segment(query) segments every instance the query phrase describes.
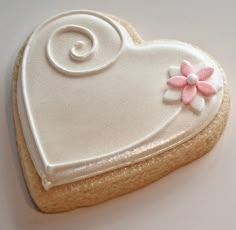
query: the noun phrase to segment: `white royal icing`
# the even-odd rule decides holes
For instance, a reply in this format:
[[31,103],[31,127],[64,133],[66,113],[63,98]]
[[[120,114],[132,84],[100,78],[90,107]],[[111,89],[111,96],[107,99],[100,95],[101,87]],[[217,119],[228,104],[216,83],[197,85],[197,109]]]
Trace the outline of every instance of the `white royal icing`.
[[176,41],[162,41],[144,42],[138,45],[134,43],[125,28],[110,18],[96,12],[86,11],[73,11],[61,14],[48,20],[35,30],[28,41],[23,55],[17,88],[18,109],[24,135],[31,157],[45,189],[89,177],[136,162],[160,153],[185,141],[195,135],[208,125],[219,109],[223,94],[223,89],[205,102],[197,97],[190,106],[199,112],[204,105],[204,110],[198,114],[190,112],[180,103],[165,104],[165,99],[175,101],[180,100],[180,92],[167,89],[166,82],[168,74],[175,75],[181,71],[175,67],[168,71],[170,66],[179,66],[183,60],[187,60],[196,65],[204,64],[214,67],[214,72],[210,81],[223,87],[223,80],[221,71],[216,63],[207,54],[188,44]]
[[168,70],[168,76],[171,77],[177,76],[181,75],[180,71],[180,67],[178,66],[170,66]]
[[178,89],[168,88],[170,89],[167,89],[163,96],[164,102],[179,102],[181,101],[181,97],[182,91]]

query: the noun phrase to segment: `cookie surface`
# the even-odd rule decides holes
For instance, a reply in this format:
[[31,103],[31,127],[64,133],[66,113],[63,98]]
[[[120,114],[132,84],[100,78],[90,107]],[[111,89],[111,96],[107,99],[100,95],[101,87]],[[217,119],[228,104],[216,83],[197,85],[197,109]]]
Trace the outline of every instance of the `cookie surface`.
[[[199,157],[210,150],[216,142],[225,125],[229,108],[229,100],[227,88],[223,81],[224,74],[212,58],[200,50],[188,44],[171,41],[143,42],[126,23],[92,12],[79,11],[64,14],[49,20],[34,32],[27,43],[24,54],[20,53],[14,74],[13,93],[13,102],[18,147],[25,176],[31,195],[41,210],[47,212],[67,211],[77,207],[92,205],[139,188],[155,180],[181,166]],[[177,96],[184,88],[167,87],[169,74],[179,75],[183,74],[180,67],[184,59],[188,60],[186,67],[192,68],[190,76],[180,76],[187,78],[183,86],[191,85],[198,71],[210,66],[215,71],[210,76],[209,85],[214,85],[215,91],[205,97],[198,100],[197,106],[187,103]],[[105,25],[108,34],[111,34],[117,48],[110,51],[103,50],[102,59],[96,58],[101,48],[98,36],[101,32],[94,30]],[[89,43],[89,50],[85,50],[82,57],[78,51],[77,31],[83,31],[81,39]],[[57,43],[63,46],[63,40],[70,46],[58,51]],[[86,29],[80,29],[91,24],[95,26],[89,33]],[[72,14],[74,25],[68,24],[68,19]],[[56,22],[55,30],[51,30],[50,22]],[[44,31],[45,25],[50,27],[50,32]],[[61,59],[55,61],[57,57],[68,58],[66,61]],[[99,69],[94,69],[94,59]],[[30,119],[31,124],[27,130],[27,123]],[[98,50],[94,49],[94,44],[98,44]],[[60,64],[70,64],[64,68]],[[203,95],[198,93],[195,98]],[[63,37],[69,33],[69,38]],[[40,56],[44,61],[39,62]],[[21,62],[21,71],[18,70]],[[201,89],[196,87],[195,91]]]

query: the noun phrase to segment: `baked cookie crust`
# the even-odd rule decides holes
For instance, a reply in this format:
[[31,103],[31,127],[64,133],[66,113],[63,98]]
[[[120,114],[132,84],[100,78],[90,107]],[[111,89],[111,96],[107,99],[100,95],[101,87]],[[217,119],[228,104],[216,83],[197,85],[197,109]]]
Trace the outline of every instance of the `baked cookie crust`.
[[[227,121],[230,107],[230,100],[228,87],[226,80],[224,83],[224,94],[220,108],[216,116],[207,127],[192,138],[176,147],[138,163],[86,179],[54,187],[46,191],[41,184],[41,180],[36,171],[27,148],[23,134],[21,123],[18,112],[17,103],[17,84],[19,68],[24,49],[23,46],[17,57],[13,72],[12,91],[12,95],[13,115],[16,133],[16,140],[18,152],[24,175],[27,186],[33,200],[41,211],[47,213],[53,213],[69,211],[81,207],[94,205],[121,195],[131,192],[147,185],[157,180],[178,168],[202,156],[211,150],[218,140],[223,131]],[[138,44],[142,43],[142,40],[131,25],[119,18],[108,15],[112,18],[117,21],[126,28],[135,43]]]

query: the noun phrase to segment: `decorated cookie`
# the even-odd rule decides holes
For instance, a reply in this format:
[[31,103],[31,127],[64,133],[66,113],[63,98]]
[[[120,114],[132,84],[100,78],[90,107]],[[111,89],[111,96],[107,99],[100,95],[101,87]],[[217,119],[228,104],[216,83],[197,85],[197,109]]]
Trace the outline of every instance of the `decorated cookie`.
[[226,80],[223,71],[212,57],[198,48],[182,42],[169,40],[143,41],[131,26],[121,19],[92,11],[73,11],[61,14],[49,19],[34,30],[19,53],[14,70],[13,83],[13,108],[18,150],[27,186],[34,201],[42,212],[62,212],[85,206],[90,206],[137,189],[154,181],[174,170],[198,158],[208,152],[216,143],[225,126],[229,109],[229,98]]

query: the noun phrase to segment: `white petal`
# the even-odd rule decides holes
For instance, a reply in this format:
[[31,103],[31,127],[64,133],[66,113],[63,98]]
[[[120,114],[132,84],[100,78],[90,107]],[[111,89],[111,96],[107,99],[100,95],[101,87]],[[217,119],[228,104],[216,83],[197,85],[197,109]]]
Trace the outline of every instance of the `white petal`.
[[214,82],[211,82],[212,86],[215,88],[217,92],[221,90],[222,89],[222,85],[216,81],[212,81]]
[[191,108],[192,108],[194,112],[199,113],[204,109],[205,105],[205,101],[203,97],[198,94],[197,94],[194,99],[191,103]]
[[176,66],[170,66],[168,70],[168,75],[169,77],[180,76],[182,75],[180,71],[180,67]]
[[218,81],[220,80],[214,75],[206,82],[208,82],[215,88],[217,92],[221,90],[223,87],[222,83]]
[[169,88],[165,93],[163,97],[163,100],[166,102],[176,102],[181,100],[181,98],[182,90]]

